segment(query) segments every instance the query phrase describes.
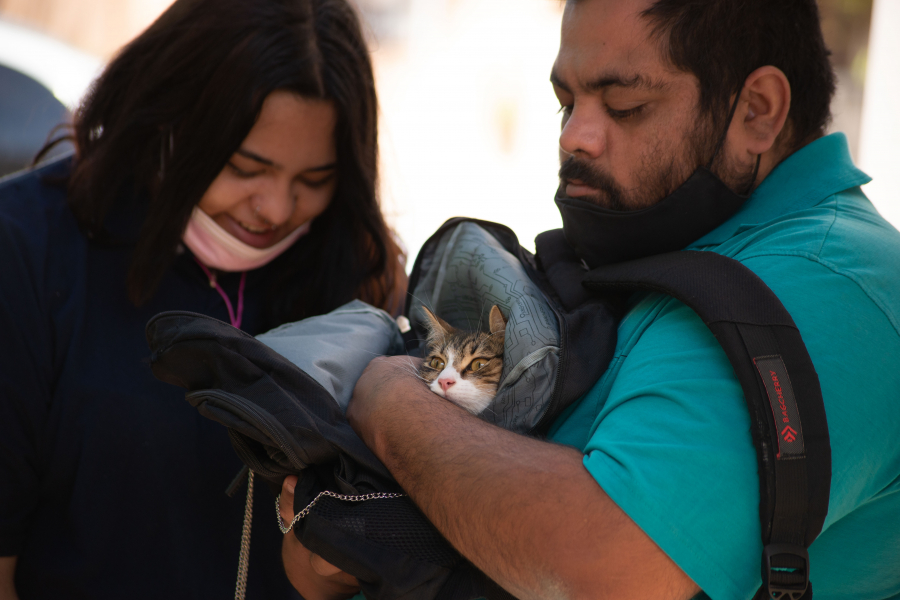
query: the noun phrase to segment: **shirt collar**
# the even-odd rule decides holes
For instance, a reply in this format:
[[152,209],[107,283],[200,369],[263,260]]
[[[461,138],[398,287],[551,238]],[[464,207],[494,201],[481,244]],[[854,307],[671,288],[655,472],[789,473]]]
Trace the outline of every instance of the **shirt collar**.
[[792,212],[812,207],[831,195],[868,183],[872,179],[853,165],[845,135],[841,133],[834,133],[814,141],[787,157],[768,175],[739,210],[727,221],[689,246],[691,248],[721,244],[735,235],[740,229],[764,223]]

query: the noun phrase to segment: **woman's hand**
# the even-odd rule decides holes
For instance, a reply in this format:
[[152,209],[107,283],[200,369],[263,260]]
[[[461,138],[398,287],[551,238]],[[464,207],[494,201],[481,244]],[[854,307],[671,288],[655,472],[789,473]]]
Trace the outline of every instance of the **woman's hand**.
[[[359,584],[356,578],[324,560],[304,547],[292,531],[284,536],[282,550],[282,557],[286,573],[290,582],[306,600],[338,600],[351,597],[359,591]],[[293,520],[294,489],[297,482],[297,476],[290,476],[285,478],[282,488],[280,504],[281,517],[286,525]]]

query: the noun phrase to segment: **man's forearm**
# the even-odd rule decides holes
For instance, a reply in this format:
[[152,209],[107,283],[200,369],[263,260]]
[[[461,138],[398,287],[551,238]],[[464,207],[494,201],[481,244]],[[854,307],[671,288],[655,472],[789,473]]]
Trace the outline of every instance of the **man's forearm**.
[[[580,453],[560,447],[534,448],[539,443],[486,424],[428,392],[433,398],[409,397],[405,400],[420,405],[416,411],[394,410],[381,428],[383,459],[398,481],[454,546],[493,579],[519,597],[562,598],[571,597],[562,586],[574,576],[560,570],[556,563],[560,556],[541,557],[541,551],[551,548],[560,554],[572,549],[572,538],[554,524],[554,512],[577,510],[559,498],[561,478],[567,480],[564,488],[569,487],[578,476],[571,472],[573,464],[583,470]],[[565,560],[574,571],[585,556],[573,556]]]
[[[645,561],[645,575],[660,566],[659,575],[669,577],[670,561],[606,495],[584,468],[580,451],[518,435],[490,425],[431,393],[414,379],[399,371],[382,371],[369,381],[369,396],[351,404],[350,420],[418,505],[454,546],[490,577],[520,598],[594,598],[607,594],[621,598],[659,597],[655,588],[634,580],[636,560]],[[693,593],[680,588],[671,598],[689,597]],[[693,590],[694,584],[677,570]]]
[[14,583],[17,558],[16,556],[8,556],[6,557],[0,557],[0,600],[19,600],[16,592]]

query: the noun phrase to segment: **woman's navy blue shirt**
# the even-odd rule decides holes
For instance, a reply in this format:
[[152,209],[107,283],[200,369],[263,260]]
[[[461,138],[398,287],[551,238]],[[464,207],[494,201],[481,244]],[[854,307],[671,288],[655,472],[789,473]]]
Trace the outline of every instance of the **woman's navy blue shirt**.
[[[150,372],[144,326],[153,315],[166,310],[190,310],[228,321],[226,305],[188,252],[180,255],[151,300],[137,309],[126,297],[125,277],[133,244],[102,245],[85,238],[66,203],[65,187],[51,182],[67,177],[72,159],[64,159],[0,183],[0,556],[17,555],[16,585],[21,598],[227,598],[234,594],[246,488],[231,498],[223,492],[241,467],[222,426],[200,416],[184,399],[184,390],[156,380]],[[264,487],[256,491],[247,598],[299,598],[287,582],[280,559],[281,535],[276,526],[273,496]],[[260,296],[267,279],[267,267],[247,274],[243,330],[258,334]],[[219,282],[236,305],[238,274],[222,275]]]

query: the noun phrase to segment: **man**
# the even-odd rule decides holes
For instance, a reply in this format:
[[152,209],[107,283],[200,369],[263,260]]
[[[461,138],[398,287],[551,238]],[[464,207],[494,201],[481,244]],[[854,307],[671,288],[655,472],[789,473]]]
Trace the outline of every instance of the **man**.
[[[563,18],[561,45],[551,78],[563,109],[561,193],[615,211],[653,208],[705,164],[735,195],[754,192],[732,217],[712,223],[687,247],[717,252],[742,261],[773,289],[796,321],[821,379],[834,460],[829,511],[822,533],[809,550],[816,598],[900,598],[900,410],[900,234],[880,218],[857,187],[869,179],[852,166],[843,135],[822,136],[834,87],[814,0],[706,0],[568,0]],[[751,598],[760,586],[761,543],[757,467],[742,390],[719,344],[689,308],[674,300],[653,294],[636,296],[620,325],[615,356],[602,379],[555,423],[547,441],[519,436],[487,424],[433,394],[392,359],[375,360],[358,383],[347,418],[438,529],[475,565],[519,598],[618,598],[688,599],[702,592],[715,599]],[[307,597],[344,597],[353,592],[354,579],[305,551],[293,535],[285,538],[284,554],[289,573]]]

